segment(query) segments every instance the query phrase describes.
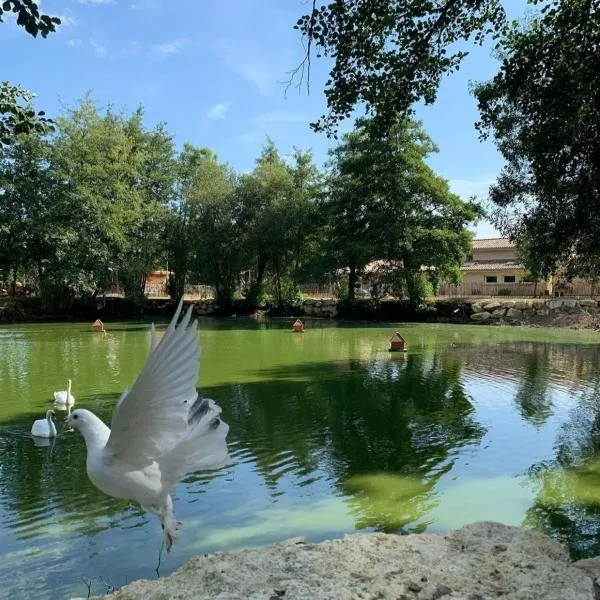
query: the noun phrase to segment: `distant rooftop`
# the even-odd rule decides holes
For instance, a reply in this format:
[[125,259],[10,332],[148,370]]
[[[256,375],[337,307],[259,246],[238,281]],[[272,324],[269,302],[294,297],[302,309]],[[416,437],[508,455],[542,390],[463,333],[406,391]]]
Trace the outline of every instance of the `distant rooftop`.
[[504,261],[475,261],[463,263],[461,270],[466,271],[490,271],[505,270],[524,269],[524,265],[517,260],[508,260]]
[[474,239],[472,242],[472,249],[485,249],[506,248],[510,248],[515,247],[515,243],[507,238],[485,238],[481,239]]

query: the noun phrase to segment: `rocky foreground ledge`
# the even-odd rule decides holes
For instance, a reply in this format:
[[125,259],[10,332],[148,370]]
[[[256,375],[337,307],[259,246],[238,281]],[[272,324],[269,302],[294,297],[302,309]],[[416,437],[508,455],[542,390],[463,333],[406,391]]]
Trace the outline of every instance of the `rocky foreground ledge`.
[[172,576],[152,581],[136,581],[110,596],[114,600],[231,600],[235,599],[264,600],[333,599],[372,600],[378,599],[411,600],[483,600],[499,598],[506,600],[584,600],[600,598],[595,580],[596,570],[600,571],[600,561],[593,559],[574,563],[570,561],[566,548],[542,533],[489,522],[479,522],[445,535],[419,534],[405,536],[384,534],[352,534],[343,539],[310,544],[300,539],[237,553],[220,553],[192,559]]

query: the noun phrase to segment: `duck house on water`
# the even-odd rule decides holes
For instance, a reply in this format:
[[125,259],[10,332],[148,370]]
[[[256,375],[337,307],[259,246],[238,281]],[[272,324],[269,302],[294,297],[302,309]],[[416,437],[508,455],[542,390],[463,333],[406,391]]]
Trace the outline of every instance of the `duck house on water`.
[[293,327],[293,331],[298,333],[302,333],[304,329],[304,326],[301,320],[297,319],[296,320],[291,327]]
[[93,331],[100,332],[105,332],[103,322],[99,319],[97,319],[92,325],[92,327]]
[[406,346],[406,342],[399,332],[395,332],[390,339],[390,345],[389,352],[404,352],[407,350]]

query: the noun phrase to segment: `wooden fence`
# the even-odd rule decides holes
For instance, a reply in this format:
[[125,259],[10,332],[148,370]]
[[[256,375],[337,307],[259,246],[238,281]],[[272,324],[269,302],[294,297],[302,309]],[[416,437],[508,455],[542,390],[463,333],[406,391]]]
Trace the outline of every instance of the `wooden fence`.
[[300,284],[299,288],[303,296],[313,299],[334,299],[338,297],[339,293],[339,287],[333,284],[328,285],[314,284]]
[[[456,286],[451,284],[443,284],[439,286],[438,296],[462,297],[475,296],[489,297],[498,296],[531,297],[542,297],[546,295],[545,291],[546,287],[544,283],[537,283],[519,282],[508,284],[463,283]],[[600,285],[581,279],[577,279],[565,286],[555,285],[551,296],[571,296],[588,297],[600,295]]]

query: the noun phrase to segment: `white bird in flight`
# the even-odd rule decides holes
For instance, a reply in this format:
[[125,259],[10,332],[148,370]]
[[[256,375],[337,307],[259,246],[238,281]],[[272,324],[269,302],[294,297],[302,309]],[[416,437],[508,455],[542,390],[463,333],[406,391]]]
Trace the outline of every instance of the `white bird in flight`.
[[87,473],[93,484],[107,495],[135,501],[159,517],[163,529],[166,548],[169,553],[180,526],[174,515],[170,492],[185,474],[194,470],[219,468],[229,463],[226,439],[229,428],[220,418],[221,408],[211,400],[199,397],[195,387],[198,379],[200,349],[197,337],[197,322],[190,323],[192,309],[191,305],[178,327],[176,324],[182,308],[181,300],[178,308],[162,339],[157,343],[155,328],[152,324],[151,350],[144,366],[131,388],[123,393],[114,410],[110,429],[93,413],[84,409],[74,410],[66,420],[66,426],[79,430],[84,437],[87,449]]

